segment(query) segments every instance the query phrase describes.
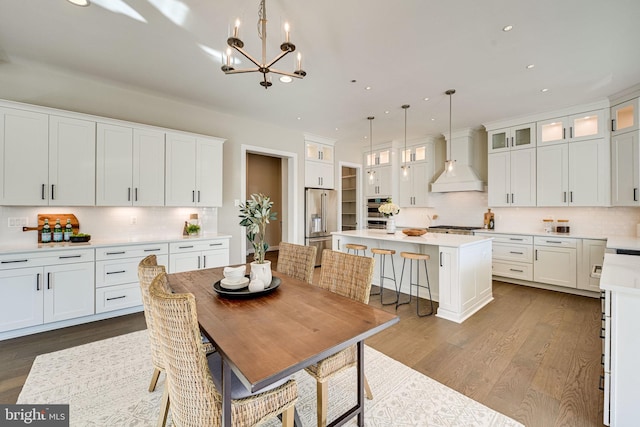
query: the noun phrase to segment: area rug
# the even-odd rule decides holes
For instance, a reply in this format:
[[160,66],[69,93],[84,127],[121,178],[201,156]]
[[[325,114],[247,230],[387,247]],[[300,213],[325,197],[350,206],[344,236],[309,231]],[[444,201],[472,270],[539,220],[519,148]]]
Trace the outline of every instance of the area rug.
[[[35,360],[17,403],[36,404],[70,404],[70,426],[154,426],[157,421],[160,400],[165,376],[161,375],[156,392],[147,392],[152,372],[147,331],[140,331],[39,356]],[[365,425],[385,427],[408,426],[493,426],[520,426],[523,425],[423,375],[371,348],[365,346],[365,371],[375,398],[365,404]],[[329,420],[355,404],[355,368],[345,371],[331,379],[329,385]],[[304,371],[294,375],[298,383],[299,399],[296,406],[304,426],[316,426],[316,400],[315,381]],[[275,419],[262,425],[271,427],[281,424]]]

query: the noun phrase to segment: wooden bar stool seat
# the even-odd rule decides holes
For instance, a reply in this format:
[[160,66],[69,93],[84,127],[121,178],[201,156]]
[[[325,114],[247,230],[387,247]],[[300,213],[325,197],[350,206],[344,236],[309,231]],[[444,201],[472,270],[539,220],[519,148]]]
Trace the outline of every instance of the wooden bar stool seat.
[[[396,253],[396,251],[391,249],[373,248],[371,250],[373,258],[377,255],[379,255],[380,274],[379,279],[380,288],[379,292],[375,293],[372,292],[371,295],[380,295],[380,299],[381,305],[388,305],[397,304],[399,292],[397,281],[393,257]],[[384,282],[385,279],[393,281],[394,283],[396,297],[394,301],[388,302],[383,302]],[[390,256],[393,276],[386,276],[385,271],[387,256]]]
[[[428,316],[433,314],[434,310],[429,281],[427,262],[431,257],[427,254],[416,253],[410,252],[401,252],[400,256],[403,258],[403,264],[401,276],[400,288],[402,287],[405,265],[408,258],[410,263],[409,274],[409,283],[410,287],[409,294],[409,300],[405,302],[399,302],[400,289],[399,289],[396,305],[396,311],[399,305],[410,304],[413,292],[412,292],[414,285],[416,288],[416,297],[417,301],[416,306],[416,312],[419,317]],[[425,287],[428,291],[431,311],[423,314],[420,313],[420,304],[419,289]],[[419,271],[420,261],[422,261],[424,265],[426,281],[426,284],[420,284],[420,273]],[[413,281],[413,275],[414,263],[415,261],[416,279],[415,284]]]
[[362,256],[366,256],[365,255],[368,248],[366,245],[357,244],[349,243],[344,245],[347,249],[347,253],[352,253],[353,250],[353,254],[358,255],[360,255],[360,251],[362,251]]

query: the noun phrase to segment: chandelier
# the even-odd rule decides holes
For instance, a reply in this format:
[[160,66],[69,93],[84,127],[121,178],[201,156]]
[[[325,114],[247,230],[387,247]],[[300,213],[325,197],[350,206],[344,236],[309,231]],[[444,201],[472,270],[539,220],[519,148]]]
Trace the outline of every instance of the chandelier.
[[[266,43],[267,39],[266,24],[267,24],[265,0],[261,0],[258,13],[258,35],[262,42],[262,56],[261,61],[257,60],[244,50],[244,43],[238,36],[240,21],[236,20],[232,36],[227,39],[228,48],[226,54],[226,62],[221,68],[225,74],[230,74],[256,72],[262,73],[263,77],[259,84],[266,89],[273,85],[267,74],[272,73],[284,76],[302,79],[307,73],[301,69],[301,54],[297,53],[296,68],[292,73],[286,72],[272,68],[273,65],[289,53],[294,52],[296,48],[294,44],[290,42],[290,34],[288,22],[284,24],[285,36],[285,40],[280,46],[281,52],[273,59],[267,63],[266,54]],[[233,66],[232,55],[232,48],[239,52],[256,66],[252,68],[235,69]]]

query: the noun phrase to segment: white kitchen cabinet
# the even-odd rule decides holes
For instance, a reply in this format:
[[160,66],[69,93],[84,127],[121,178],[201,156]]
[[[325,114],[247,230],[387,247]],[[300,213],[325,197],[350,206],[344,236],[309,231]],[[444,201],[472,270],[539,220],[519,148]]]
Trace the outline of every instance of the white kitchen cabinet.
[[639,193],[640,181],[640,158],[639,139],[640,133],[635,131],[613,135],[611,139],[612,174],[611,197],[613,206],[636,206],[640,205],[640,197]]
[[403,181],[401,170],[401,180],[399,191],[399,207],[429,207],[429,185],[434,173],[434,167],[433,162],[415,162],[408,165],[408,181]]
[[391,164],[391,148],[387,147],[378,148],[370,152],[368,151],[365,155],[365,162],[366,166],[382,166]]
[[[368,169],[364,179],[365,185],[365,197],[378,197],[383,196],[388,197],[392,197],[392,169],[390,165],[389,166],[373,167]],[[373,179],[371,179],[369,172],[373,172]]]
[[613,135],[634,131],[639,129],[639,124],[640,98],[633,98],[633,99],[622,102],[612,106],[611,109],[611,131]]
[[488,153],[494,153],[504,151],[509,151],[522,149],[535,148],[536,144],[536,123],[526,123],[521,125],[506,128],[489,130],[488,133]]
[[95,122],[8,108],[0,108],[0,162],[3,172],[0,176],[0,204],[7,205],[40,206],[44,205],[61,206],[72,206],[93,205],[95,201]]
[[537,282],[566,287],[577,288],[577,239],[560,237],[534,236],[534,281]]
[[333,145],[326,144],[306,139],[305,144],[305,160],[318,161],[333,164],[334,160],[334,149]]
[[[434,172],[434,150],[433,141],[420,144],[409,146],[406,150],[401,150],[401,160],[399,194],[399,207],[429,207],[429,185],[433,178]],[[407,173],[405,178],[402,166],[406,166]]]
[[605,126],[607,110],[596,110],[583,113],[560,117],[537,122],[537,147],[553,144],[567,142],[573,142],[591,139],[603,138],[607,130]]
[[602,138],[598,139],[544,146],[537,146],[537,206],[608,206],[610,202],[610,152],[607,142]]
[[101,206],[164,206],[164,132],[98,123],[97,130],[96,183],[97,190],[96,205]]
[[488,203],[490,207],[529,206],[536,206],[536,149],[531,149],[490,154],[488,158]]
[[186,206],[217,207],[222,206],[222,170],[223,166],[222,155],[223,140],[215,138],[202,138],[184,134],[166,133],[166,187],[165,202],[167,206]]
[[334,188],[334,165],[328,163],[312,161],[307,161],[305,164],[305,187],[313,188],[332,189]]
[[212,240],[199,240],[171,243],[169,249],[169,272],[173,273],[225,266],[229,264],[229,239],[214,239]]
[[138,277],[138,266],[141,260],[149,255],[156,255],[158,264],[168,266],[168,243],[149,243],[138,245],[127,245],[97,248],[96,255],[95,291],[96,295],[96,313],[102,313],[142,305],[142,299]]
[[54,253],[40,252],[5,255],[0,256],[0,288],[8,297],[0,299],[0,332],[8,331],[90,315],[94,314],[94,293],[93,289],[94,271],[94,253],[92,249],[83,249],[79,250],[58,251]]
[[49,197],[48,204],[58,206],[91,206],[95,204],[95,194],[96,170],[95,166],[96,140],[96,122],[52,115],[49,118]]
[[592,270],[594,265],[598,265],[602,267],[603,263],[606,244],[606,240],[586,239],[582,239],[582,258],[579,263],[579,265],[577,288],[595,292],[600,292],[600,278],[591,276]]
[[512,278],[529,281],[533,281],[533,237],[529,235],[484,234],[476,233],[481,235],[490,236],[494,238],[492,250],[492,274],[496,276]]

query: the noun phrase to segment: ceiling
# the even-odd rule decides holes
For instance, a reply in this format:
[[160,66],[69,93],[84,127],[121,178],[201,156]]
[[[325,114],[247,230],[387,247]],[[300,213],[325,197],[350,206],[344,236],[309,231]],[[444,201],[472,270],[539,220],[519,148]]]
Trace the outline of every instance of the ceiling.
[[[0,5],[0,74],[4,63],[23,58],[158,93],[209,108],[331,138],[343,143],[368,143],[369,125],[366,117],[373,115],[373,144],[404,138],[404,112],[400,105],[411,104],[407,112],[407,139],[449,132],[449,98],[443,92],[454,87],[451,118],[453,130],[478,126],[484,123],[600,100],[640,82],[640,58],[638,54],[640,1],[636,0],[452,0],[448,1],[422,0],[325,0],[319,1],[267,0],[269,59],[275,56],[284,37],[281,27],[286,20],[291,24],[291,40],[302,54],[307,77],[284,85],[275,78],[273,86],[266,90],[259,85],[259,74],[225,75],[220,69],[221,59],[206,50],[223,50],[234,20],[241,18],[240,37],[253,57],[260,57],[260,43],[256,28],[259,0],[93,0],[90,7],[77,7],[64,0],[1,0]],[[286,71],[294,70],[294,55],[288,55],[277,66]],[[514,27],[509,33],[502,30],[507,24]]]

